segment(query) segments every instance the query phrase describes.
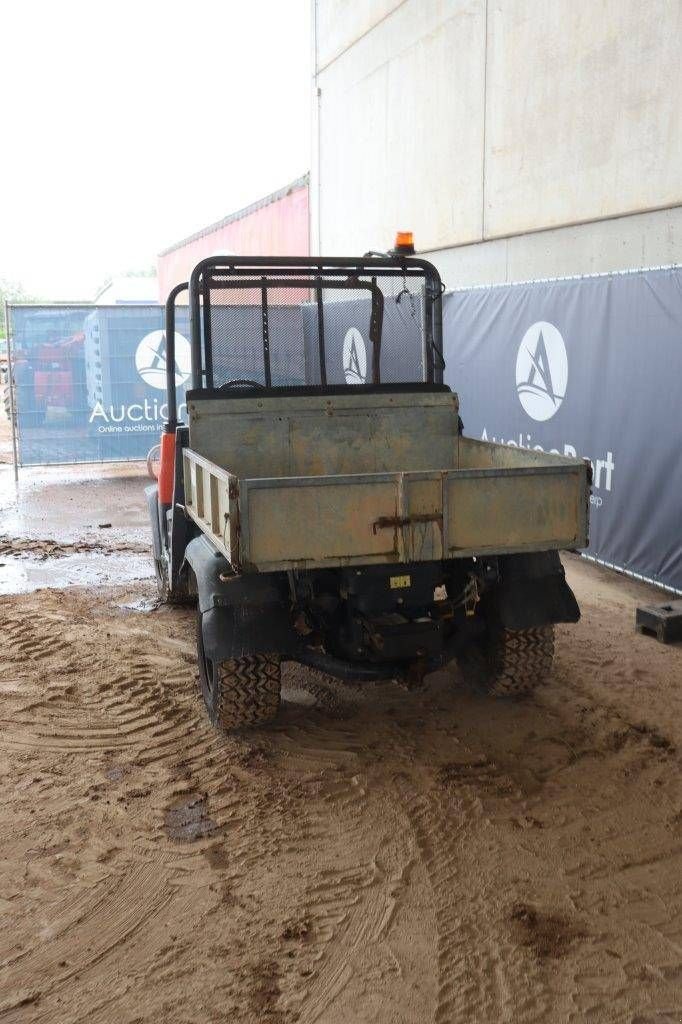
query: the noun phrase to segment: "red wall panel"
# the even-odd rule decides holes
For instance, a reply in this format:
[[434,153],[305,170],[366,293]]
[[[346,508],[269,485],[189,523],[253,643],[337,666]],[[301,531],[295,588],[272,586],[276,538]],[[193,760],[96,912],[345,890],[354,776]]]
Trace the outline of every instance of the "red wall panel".
[[249,211],[188,240],[158,257],[159,298],[163,303],[173,285],[188,280],[192,268],[203,258],[225,252],[241,255],[284,255],[305,256],[309,255],[309,211],[307,183],[302,183]]

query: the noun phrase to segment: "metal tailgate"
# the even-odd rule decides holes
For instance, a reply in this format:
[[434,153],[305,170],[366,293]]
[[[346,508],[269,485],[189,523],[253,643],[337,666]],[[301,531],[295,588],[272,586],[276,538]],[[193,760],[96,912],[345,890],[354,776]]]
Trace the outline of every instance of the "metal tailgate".
[[342,475],[238,479],[188,449],[184,450],[186,511],[234,565],[245,571],[271,571],[295,568],[319,568],[343,565],[417,561],[477,555],[581,547],[586,546],[589,496],[589,467],[580,461],[528,452],[513,454],[490,452],[490,461],[514,461],[521,464],[442,470]]
[[397,474],[372,474],[344,477],[298,478],[242,481],[240,485],[240,558],[243,566],[267,570],[397,561],[404,562],[500,553],[581,547],[587,544],[587,468],[579,465],[572,467],[544,467],[535,469],[459,470]]

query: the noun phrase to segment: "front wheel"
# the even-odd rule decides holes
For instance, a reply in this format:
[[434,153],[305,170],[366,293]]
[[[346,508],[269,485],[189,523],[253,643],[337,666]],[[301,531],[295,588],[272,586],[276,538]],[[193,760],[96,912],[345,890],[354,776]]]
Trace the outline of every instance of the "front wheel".
[[274,654],[256,654],[215,662],[206,656],[202,637],[201,618],[199,614],[197,629],[197,640],[200,686],[210,721],[215,725],[227,731],[259,726],[268,723],[276,717],[279,708],[281,684],[279,656]]
[[548,625],[522,630],[512,630],[497,624],[490,624],[482,637],[478,638],[467,647],[460,657],[459,661],[465,677],[481,690],[494,697],[522,697],[530,695],[550,677],[554,654],[554,626]]
[[170,605],[190,605],[194,603],[194,595],[186,589],[177,589],[171,590],[168,574],[168,566],[165,559],[157,557],[152,547],[152,555],[154,563],[158,599],[160,603],[164,603]]

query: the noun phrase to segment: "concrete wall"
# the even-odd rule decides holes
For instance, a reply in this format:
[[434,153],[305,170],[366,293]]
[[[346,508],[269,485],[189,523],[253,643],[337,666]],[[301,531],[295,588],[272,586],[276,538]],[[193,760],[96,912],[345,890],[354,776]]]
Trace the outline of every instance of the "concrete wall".
[[388,246],[398,228],[414,230],[418,250],[434,255],[450,285],[591,272],[682,261],[682,64],[679,41],[682,30],[682,4],[675,0],[426,0],[313,0],[315,65],[311,205],[312,252],[343,253]]

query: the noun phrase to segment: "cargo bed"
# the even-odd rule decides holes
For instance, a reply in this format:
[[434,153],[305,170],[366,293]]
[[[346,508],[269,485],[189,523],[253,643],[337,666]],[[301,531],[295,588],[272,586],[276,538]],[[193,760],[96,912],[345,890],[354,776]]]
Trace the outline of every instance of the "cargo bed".
[[[271,571],[446,559],[481,555],[585,547],[588,541],[589,465],[580,460],[459,437],[457,396],[444,387],[431,392],[342,395],[334,397],[195,398],[189,402],[190,447],[183,450],[185,511],[238,571]],[[346,473],[347,464],[366,471]]]

